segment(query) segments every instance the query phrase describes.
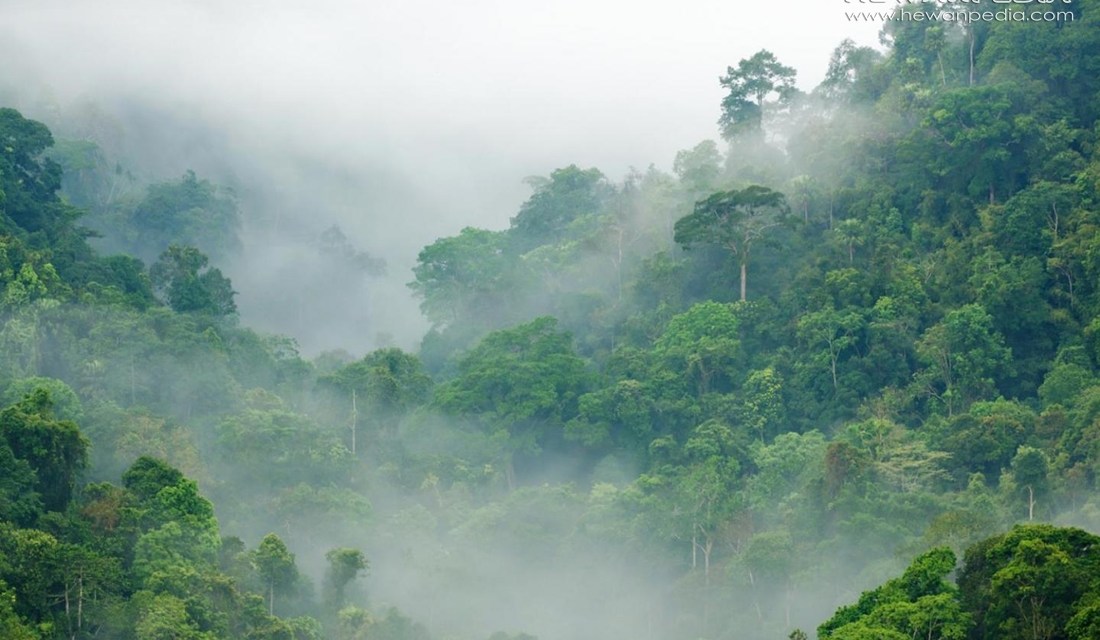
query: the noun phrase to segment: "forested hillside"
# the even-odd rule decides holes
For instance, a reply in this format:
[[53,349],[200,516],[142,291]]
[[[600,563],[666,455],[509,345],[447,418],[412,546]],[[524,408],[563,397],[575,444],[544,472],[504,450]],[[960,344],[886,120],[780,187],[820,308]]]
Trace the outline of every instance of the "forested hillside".
[[[675,155],[670,174],[653,167],[618,179],[574,164],[528,180],[532,192],[503,230],[469,227],[424,247],[409,279],[431,328],[415,353],[390,346],[361,356],[337,351],[305,356],[291,339],[242,327],[224,261],[241,251],[242,214],[234,191],[191,172],[171,181],[142,184],[102,139],[64,140],[12,108],[0,109],[0,512],[0,637],[18,639],[362,639],[783,638],[878,639],[1095,638],[1100,626],[1095,533],[1100,527],[1100,1],[1050,4],[1067,14],[1045,22],[890,21],[880,50],[840,43],[824,82],[808,93],[797,90],[795,72],[766,50],[731,65],[718,81],[727,97],[714,107],[723,142],[704,141]],[[385,266],[333,228],[316,240],[333,273],[380,273]]]

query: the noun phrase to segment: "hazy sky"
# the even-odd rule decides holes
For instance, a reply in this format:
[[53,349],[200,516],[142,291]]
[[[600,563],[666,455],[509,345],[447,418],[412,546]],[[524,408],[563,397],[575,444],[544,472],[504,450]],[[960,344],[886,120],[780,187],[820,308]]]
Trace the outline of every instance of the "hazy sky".
[[173,0],[0,0],[0,38],[32,54],[39,73],[59,94],[129,92],[195,109],[195,116],[243,124],[242,137],[261,131],[271,142],[334,147],[351,163],[382,149],[393,154],[394,164],[423,170],[447,159],[462,163],[436,170],[479,173],[479,163],[545,171],[571,163],[599,166],[616,178],[629,166],[669,165],[675,151],[717,134],[715,124],[722,92],[716,81],[728,66],[764,47],[799,70],[802,87],[809,89],[822,78],[830,52],[845,36],[873,44],[878,25],[849,23],[843,14],[853,6],[842,0],[790,0],[778,3],[749,3],[742,0],[653,1],[649,0],[407,0],[400,2],[328,0]]
[[[823,76],[831,50],[846,36],[873,45],[880,25],[848,23],[846,0],[790,0],[780,3],[702,0],[656,2],[651,0],[416,0],[383,3],[367,0],[0,0],[0,84],[37,84],[60,102],[86,98],[103,104],[137,100],[204,134],[173,150],[165,171],[170,175],[205,166],[202,155],[233,156],[236,173],[251,177],[307,215],[335,219],[360,245],[387,258],[404,284],[418,247],[469,224],[501,229],[528,193],[521,178],[571,164],[600,167],[611,179],[620,179],[630,166],[670,168],[675,152],[717,135],[716,123],[722,92],[717,80],[729,66],[765,47],[799,71],[800,86],[810,90]],[[341,175],[336,182],[312,183],[298,168],[311,161]]]

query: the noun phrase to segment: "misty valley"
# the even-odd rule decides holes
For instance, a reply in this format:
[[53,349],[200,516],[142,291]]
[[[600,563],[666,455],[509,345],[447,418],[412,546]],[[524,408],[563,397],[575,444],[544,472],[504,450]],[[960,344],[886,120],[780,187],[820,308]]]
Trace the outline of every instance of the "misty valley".
[[[904,19],[915,7],[893,4],[877,48],[845,40],[835,47],[818,86],[803,90],[796,70],[767,48],[728,66],[716,83],[715,140],[689,141],[668,163],[611,175],[580,160],[510,179],[524,190],[499,225],[465,213],[462,193],[430,193],[431,174],[407,183],[382,169],[343,166],[318,137],[316,152],[277,152],[212,125],[214,116],[146,101],[57,93],[36,75],[0,69],[0,640],[1100,640],[1100,0],[1057,0],[1058,20],[1023,22]],[[431,224],[414,212],[451,199],[462,218]]]

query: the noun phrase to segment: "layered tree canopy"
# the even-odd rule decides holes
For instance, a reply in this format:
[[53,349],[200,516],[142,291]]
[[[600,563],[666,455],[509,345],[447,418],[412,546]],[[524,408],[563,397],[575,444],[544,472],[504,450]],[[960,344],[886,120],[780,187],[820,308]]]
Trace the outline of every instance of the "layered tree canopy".
[[[980,5],[897,6],[879,50],[840,42],[819,88],[796,92],[793,71],[766,50],[730,65],[719,81],[721,141],[692,141],[665,163],[615,176],[581,164],[545,169],[501,228],[463,227],[408,256],[412,292],[429,328],[420,344],[377,336],[371,349],[317,353],[248,327],[248,254],[273,237],[259,232],[281,215],[207,177],[134,165],[112,128],[77,128],[64,108],[46,114],[54,131],[10,108],[0,108],[0,637],[17,639],[456,640],[623,637],[663,640],[809,638],[831,639],[1082,640],[1099,637],[1100,484],[1100,4],[1095,0],[1028,4],[1059,14],[1047,23],[916,20],[914,11],[955,12]],[[264,312],[295,315],[306,331],[363,297],[379,308],[400,309],[395,291],[375,287],[384,264],[359,246],[364,229],[324,220],[295,231],[302,241],[280,277],[286,298]],[[378,330],[369,314],[354,331],[368,337]]]

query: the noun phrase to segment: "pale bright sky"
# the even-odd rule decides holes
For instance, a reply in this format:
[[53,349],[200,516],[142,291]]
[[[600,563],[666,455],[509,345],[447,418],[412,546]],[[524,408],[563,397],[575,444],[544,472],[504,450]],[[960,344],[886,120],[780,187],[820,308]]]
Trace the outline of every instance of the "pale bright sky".
[[202,117],[264,128],[264,134],[291,138],[296,143],[344,145],[355,141],[386,148],[415,165],[428,147],[444,155],[503,156],[526,167],[595,164],[617,177],[629,166],[669,166],[675,151],[715,135],[721,91],[716,81],[727,67],[765,47],[799,71],[802,88],[811,89],[823,76],[830,52],[845,36],[874,45],[879,24],[847,22],[845,0],[789,0],[777,3],[704,0],[658,2],[651,0],[409,0],[402,2],[327,0],[101,0],[0,0],[0,36],[61,95],[108,91],[131,92],[147,99],[191,103]]

